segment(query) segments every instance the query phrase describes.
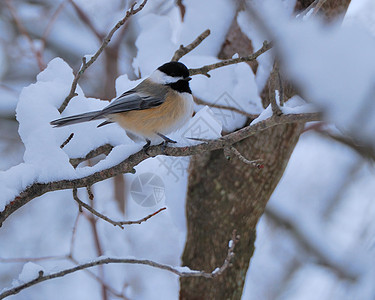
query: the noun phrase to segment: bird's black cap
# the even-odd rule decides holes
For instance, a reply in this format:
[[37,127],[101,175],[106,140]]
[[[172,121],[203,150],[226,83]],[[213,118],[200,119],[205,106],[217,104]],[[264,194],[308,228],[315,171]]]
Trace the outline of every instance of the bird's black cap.
[[180,62],[173,61],[164,64],[157,69],[163,72],[167,75],[173,77],[178,77],[189,78],[189,71],[187,67],[182,63]]

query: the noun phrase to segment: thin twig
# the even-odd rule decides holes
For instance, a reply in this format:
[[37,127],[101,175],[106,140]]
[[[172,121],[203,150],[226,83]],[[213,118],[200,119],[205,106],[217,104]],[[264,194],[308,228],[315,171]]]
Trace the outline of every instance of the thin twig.
[[243,115],[247,117],[252,120],[258,117],[260,115],[252,114],[248,113],[242,110],[238,109],[234,107],[223,105],[218,104],[214,103],[210,103],[196,97],[194,97],[194,102],[199,105],[206,105],[210,107],[229,110]]
[[27,40],[30,46],[31,51],[34,55],[36,59],[38,66],[41,71],[45,69],[46,65],[43,61],[41,50],[40,52],[35,46],[34,43],[27,30],[23,25],[18,16],[17,13],[10,0],[6,0],[6,4],[12,16],[17,27],[20,32]]
[[120,221],[119,223],[122,225],[128,225],[137,224],[141,224],[141,223],[146,221],[157,214],[166,209],[166,207],[162,207],[164,208],[161,208],[155,212],[141,219],[134,221]]
[[31,261],[34,262],[50,260],[61,260],[66,259],[66,256],[56,255],[58,256],[53,256],[35,257],[24,257],[8,258],[4,258],[0,257],[0,262],[3,263],[21,263],[19,262],[26,263]]
[[270,43],[266,41],[264,41],[262,46],[259,50],[248,56],[231,59],[220,61],[220,62],[204,66],[200,68],[193,69],[189,69],[190,76],[191,75],[193,75],[202,74],[208,77],[210,77],[211,76],[207,73],[210,72],[210,71],[221,67],[239,63],[242,62],[247,62],[255,60],[259,56],[267,51],[272,48],[272,43]]
[[196,38],[193,42],[186,46],[180,45],[179,49],[175,51],[175,52],[171,60],[172,61],[176,61],[180,60],[183,56],[190,52],[198,46],[203,40],[209,36],[211,30],[207,29]]
[[[117,291],[105,282],[91,270],[89,269],[84,269],[88,275],[95,279],[99,284],[105,287],[107,291],[111,292],[110,293],[118,298],[129,300],[123,293]],[[68,257],[67,259],[68,259],[72,262],[77,265],[79,265],[79,263],[77,260],[72,257]]]
[[133,221],[115,221],[100,213],[92,207],[84,202],[80,200],[77,194],[77,189],[73,188],[73,196],[74,200],[78,203],[79,207],[83,207],[84,208],[94,215],[103,220],[113,225],[113,226],[117,226],[121,228],[122,229],[124,229],[124,225],[140,224],[146,221],[152,217],[158,214],[162,211],[166,209],[166,207],[164,207],[149,215],[141,219]]
[[79,211],[75,220],[74,223],[73,227],[72,232],[70,243],[70,248],[68,256],[68,258],[72,258],[73,256],[74,249],[76,236],[77,228],[79,219],[82,213],[82,211]]
[[186,12],[186,8],[185,6],[182,2],[182,0],[177,0],[176,3],[176,4],[179,8],[181,16],[181,20],[183,23],[184,19],[185,13]]
[[225,153],[226,151],[226,156],[228,156],[228,150],[233,153],[244,163],[260,169],[264,168],[264,166],[265,165],[258,163],[262,161],[261,159],[253,160],[251,161],[247,159],[233,146],[229,146],[228,148],[224,148]]
[[60,145],[60,148],[63,149],[71,140],[74,136],[74,133],[71,133],[67,139]]
[[66,4],[66,0],[63,0],[52,15],[48,22],[41,38],[42,44],[42,49],[44,50],[46,45],[46,41],[52,29],[53,25],[57,19],[58,16],[61,12]]
[[68,0],[72,5],[77,14],[82,21],[94,34],[98,39],[101,42],[104,36],[97,30],[89,17],[81,8],[81,7],[76,4],[74,0]]
[[91,213],[96,216],[111,224],[115,226],[119,226],[122,230],[123,229],[125,228],[118,222],[114,221],[102,214],[97,211],[93,208],[87,204],[80,200],[77,194],[77,189],[75,188],[73,188],[73,196],[74,200],[78,203],[80,211],[81,211],[82,206],[83,207]]
[[88,185],[86,188],[88,195],[89,198],[92,202],[94,199],[94,195],[91,188],[91,185]]
[[311,233],[307,234],[305,229],[303,230],[304,226],[299,226],[299,225],[294,218],[289,218],[271,207],[267,206],[265,212],[265,216],[278,224],[280,228],[284,227],[286,229],[290,231],[298,242],[309,252],[318,258],[319,263],[330,268],[337,273],[341,277],[347,279],[351,281],[356,281],[360,275],[356,270],[352,268],[348,268],[348,262],[338,259],[334,256],[326,254],[330,252],[327,252],[318,245],[323,245],[325,240],[324,233],[320,234],[321,241],[311,238]]
[[[96,256],[99,257],[103,255],[104,254],[103,249],[103,247],[98,233],[97,226],[97,220],[92,213],[87,216],[87,219],[89,222],[91,229],[92,236],[95,247],[96,252]],[[107,289],[105,285],[101,283],[101,290],[102,300],[108,300]],[[98,276],[103,282],[105,277],[104,272],[104,267],[105,266],[102,265],[98,266]],[[91,191],[91,186],[86,186],[89,197],[91,201],[91,207],[93,210],[94,206],[94,196]]]
[[105,144],[89,152],[85,157],[79,158],[74,158],[70,159],[70,163],[71,163],[73,167],[77,167],[81,162],[91,159],[98,156],[102,154],[107,155],[110,153],[113,148],[113,146],[109,144]]
[[45,275],[41,270],[38,277],[25,283],[4,291],[0,295],[0,299],[3,299],[8,296],[17,294],[23,290],[39,283],[64,276],[78,271],[105,264],[136,264],[145,265],[164,270],[171,272],[181,277],[193,277],[214,278],[222,274],[230,265],[231,260],[234,256],[234,249],[239,240],[239,237],[234,229],[228,248],[228,253],[222,266],[211,272],[198,271],[196,270],[183,271],[178,267],[174,267],[149,260],[142,259],[120,258],[105,258],[86,263],[57,272]]
[[86,58],[84,56],[82,59],[83,62],[80,69],[76,74],[72,84],[71,89],[68,96],[67,96],[62,104],[59,109],[60,113],[64,111],[69,102],[73,97],[77,95],[76,93],[76,89],[78,81],[87,68],[91,66],[97,59],[111,40],[114,33],[133,15],[141,11],[146,4],[148,0],[143,0],[139,7],[135,9],[136,1],[126,13],[125,17],[118,22],[111,30],[105,38],[102,44],[95,54],[91,57],[89,61],[86,62]]
[[367,160],[371,162],[375,162],[375,148],[372,144],[368,143],[366,144],[361,141],[357,140],[350,136],[342,135],[335,134],[326,130],[320,129],[315,129],[316,132],[323,136],[327,138],[329,138],[346,146],[349,147],[362,157]]

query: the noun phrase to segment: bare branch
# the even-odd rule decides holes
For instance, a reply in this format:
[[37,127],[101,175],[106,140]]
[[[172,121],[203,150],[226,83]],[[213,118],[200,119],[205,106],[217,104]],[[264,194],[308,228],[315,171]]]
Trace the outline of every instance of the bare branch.
[[63,149],[71,140],[74,136],[74,133],[71,133],[67,139],[60,145],[60,148]]
[[107,155],[110,153],[113,148],[113,146],[109,144],[105,144],[89,152],[85,157],[81,158],[74,158],[70,159],[70,163],[74,166],[72,167],[76,167],[82,162],[98,156],[102,154]]
[[184,4],[183,5],[182,0],[176,0],[176,4],[179,8],[181,16],[181,20],[184,21],[185,11],[186,13],[186,8]]
[[62,260],[66,259],[66,256],[64,255],[58,255],[54,256],[50,256],[34,257],[24,257],[6,258],[0,257],[0,262],[3,263],[26,263],[31,261],[34,262],[50,260]]
[[233,146],[228,146],[230,147],[224,148],[225,156],[230,158],[230,156],[228,152],[229,151],[233,153],[244,163],[260,169],[264,168],[264,165],[260,164],[259,162],[263,161],[261,159],[253,160],[251,161],[247,159]]
[[132,6],[126,13],[125,17],[118,22],[112,29],[105,38],[102,44],[95,54],[94,54],[87,63],[85,57],[82,58],[83,62],[81,67],[79,71],[77,72],[73,81],[69,95],[67,96],[62,104],[59,109],[60,113],[64,111],[69,102],[76,94],[76,89],[78,81],[87,68],[91,66],[97,59],[111,40],[113,35],[120,27],[124,25],[127,20],[133,15],[141,11],[146,4],[148,0],[144,0],[139,6],[138,8],[134,9],[136,1]]
[[316,129],[314,130],[326,138],[330,138],[337,142],[338,142],[348,147],[349,147],[362,157],[369,161],[374,162],[375,162],[375,147],[369,143],[363,143],[363,141],[356,140],[356,139],[350,136],[345,135],[341,135],[335,134],[325,130],[320,129]]
[[0,299],[3,299],[8,296],[17,294],[23,290],[39,283],[64,276],[85,269],[106,264],[134,264],[145,265],[164,270],[171,272],[181,277],[195,277],[214,278],[222,274],[230,265],[231,260],[234,255],[234,249],[239,240],[239,236],[236,235],[236,231],[234,229],[232,239],[229,243],[228,252],[224,262],[222,266],[210,272],[198,271],[195,270],[183,271],[178,267],[174,267],[149,260],[141,259],[119,258],[106,258],[97,260],[87,263],[81,264],[77,266],[57,272],[46,275],[45,276],[41,270],[38,277],[30,281],[5,291],[0,294]]
[[274,209],[267,207],[265,212],[265,216],[269,218],[278,224],[287,229],[304,248],[318,258],[320,264],[328,267],[336,273],[341,277],[353,281],[357,280],[359,275],[358,272],[348,267],[347,262],[339,259],[333,259],[331,255],[327,255],[327,251],[322,250],[318,245],[322,245],[325,243],[321,242],[317,243],[315,239],[311,239],[311,234],[307,235],[294,220],[288,218],[279,213]]
[[284,114],[280,116],[273,115],[269,118],[250,125],[220,138],[196,145],[180,147],[163,147],[163,145],[149,147],[148,154],[143,150],[131,155],[120,163],[116,165],[81,178],[69,180],[68,179],[44,183],[35,182],[23,191],[12,201],[8,203],[0,214],[0,225],[14,212],[33,199],[46,193],[51,191],[84,187],[124,173],[135,173],[134,167],[144,160],[151,156],[154,157],[158,155],[175,156],[188,156],[200,154],[205,152],[224,148],[232,145],[250,136],[277,125],[300,122],[317,121],[321,119],[320,113],[303,113],[301,114]]
[[81,8],[81,7],[76,4],[74,0],[69,0],[77,14],[83,23],[85,23],[87,27],[91,30],[98,39],[100,42],[103,38],[103,35],[97,30],[89,17]]
[[42,44],[42,49],[45,49],[46,41],[52,29],[53,25],[56,21],[58,16],[66,5],[66,1],[62,1],[55,11],[52,15],[48,22],[41,38]]
[[259,56],[267,51],[272,48],[272,43],[265,41],[264,40],[262,48],[252,54],[248,56],[236,58],[232,59],[224,60],[220,62],[209,65],[204,66],[200,68],[194,69],[189,69],[190,76],[191,75],[193,75],[202,74],[208,77],[211,77],[208,73],[209,71],[222,67],[243,62],[247,62],[255,60]]
[[141,224],[141,223],[146,221],[157,214],[166,209],[166,207],[164,207],[151,214],[141,219],[134,221],[120,221],[119,223],[122,225],[128,225],[137,224]]
[[17,28],[20,32],[27,40],[30,46],[31,51],[35,57],[39,68],[42,71],[46,66],[43,60],[42,53],[35,47],[34,43],[27,30],[22,23],[19,18],[15,9],[12,4],[10,0],[6,0],[5,2],[12,16]]
[[123,225],[141,224],[162,211],[166,209],[166,207],[164,207],[149,215],[141,219],[134,221],[115,221],[102,214],[97,211],[92,207],[84,202],[80,200],[77,194],[77,189],[73,187],[73,196],[74,200],[78,203],[79,207],[83,207],[84,208],[94,215],[103,220],[113,225],[113,226],[117,226],[121,228],[122,229],[124,229]]
[[191,43],[185,47],[182,45],[181,44],[179,49],[175,51],[174,55],[171,60],[172,61],[176,61],[180,60],[183,56],[190,52],[198,46],[203,40],[209,36],[210,32],[209,28],[202,33]]

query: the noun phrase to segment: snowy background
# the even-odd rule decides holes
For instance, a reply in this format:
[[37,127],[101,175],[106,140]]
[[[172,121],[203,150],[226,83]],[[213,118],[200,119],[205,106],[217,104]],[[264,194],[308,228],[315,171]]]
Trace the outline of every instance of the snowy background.
[[[259,224],[255,251],[247,277],[243,299],[375,299],[375,263],[374,258],[375,236],[375,177],[373,165],[351,149],[316,132],[307,124],[283,177],[272,197]],[[74,71],[78,70],[82,55],[94,53],[100,45],[97,38],[68,1],[4,1],[0,2],[0,210],[21,190],[33,182],[77,178],[115,164],[140,149],[144,145],[131,142],[115,124],[96,129],[96,122],[55,129],[48,122],[59,117],[58,108],[69,91]],[[184,201],[187,184],[188,158],[157,157],[143,162],[136,167],[136,175],[124,174],[126,195],[125,212],[120,211],[116,198],[113,178],[93,185],[95,209],[116,220],[137,220],[163,207],[167,209],[141,225],[131,225],[122,230],[100,220],[95,222],[89,213],[80,214],[70,191],[53,192],[33,200],[9,218],[0,230],[0,290],[29,280],[42,269],[48,274],[100,256],[145,258],[179,267],[186,236]],[[302,95],[324,111],[326,120],[336,124],[327,126],[333,132],[344,132],[370,147],[375,145],[375,108],[373,94],[375,87],[375,3],[370,0],[353,0],[342,24],[325,25],[317,18],[307,17],[290,20],[294,1],[257,1],[256,10],[268,32],[255,31],[248,14],[242,12],[236,17],[241,28],[252,41],[255,49],[260,48],[266,34],[275,42],[288,76],[299,85]],[[169,61],[180,44],[187,45],[208,27],[212,33],[201,45],[181,60],[191,69],[217,61],[217,56],[236,11],[235,1],[213,0],[188,2],[183,23],[176,1],[150,0],[144,9],[130,20],[120,48],[119,75],[116,81],[117,95],[130,88],[164,62]],[[101,284],[107,284],[110,300],[124,294],[128,299],[178,299],[178,277],[170,273],[145,266],[112,265],[80,272],[34,286],[8,299],[102,299]],[[256,75],[246,63],[211,71],[212,77],[194,76],[191,85],[194,95],[208,102],[233,106],[252,114],[262,113],[260,94],[272,66],[270,52],[257,59],[260,65]],[[197,105],[194,120],[170,137],[186,143],[182,137],[196,133],[195,127],[204,128],[199,137],[214,138],[223,130],[231,131],[243,126],[246,120],[243,116]],[[105,65],[102,58],[83,75],[77,94],[62,115],[67,115],[101,108],[108,102],[98,100],[103,96]],[[89,18],[98,32],[107,33],[122,16],[129,3],[121,0],[101,1],[75,0],[76,4]],[[140,205],[136,195],[137,181],[158,175],[160,192],[153,206]],[[116,146],[106,159],[73,169],[68,158],[84,156],[89,150],[106,143]],[[72,132],[76,134],[63,150],[58,147]],[[82,201],[89,202],[86,191],[82,188],[78,193]],[[29,31],[29,36],[19,33],[20,26]]]

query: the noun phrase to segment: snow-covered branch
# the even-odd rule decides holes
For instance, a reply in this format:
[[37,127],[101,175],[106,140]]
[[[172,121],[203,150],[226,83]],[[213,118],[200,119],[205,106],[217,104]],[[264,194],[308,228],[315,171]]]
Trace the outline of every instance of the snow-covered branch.
[[236,234],[236,230],[234,230],[231,239],[228,244],[228,250],[227,255],[222,265],[211,272],[207,272],[196,270],[191,270],[186,267],[175,267],[150,260],[143,259],[123,258],[113,258],[109,257],[96,260],[87,263],[79,264],[78,266],[70,268],[54,273],[46,274],[41,270],[38,273],[35,279],[29,281],[4,291],[0,295],[0,299],[3,299],[8,296],[17,294],[23,290],[40,283],[49,280],[62,277],[75,272],[102,265],[109,264],[132,264],[145,265],[171,272],[181,277],[202,277],[211,279],[221,275],[230,265],[231,260],[235,256],[234,251],[235,247],[238,242],[240,237]]
[[28,187],[24,190],[16,197],[11,202],[6,205],[4,210],[0,214],[0,225],[15,211],[33,199],[46,193],[51,191],[86,187],[96,183],[123,173],[135,173],[134,167],[151,156],[154,157],[158,155],[175,156],[185,156],[198,155],[209,151],[226,148],[250,136],[274,126],[291,123],[316,121],[320,120],[320,113],[301,113],[299,114],[284,114],[280,116],[272,116],[266,119],[260,121],[254,120],[252,124],[218,139],[196,145],[180,147],[164,147],[161,145],[149,147],[148,154],[142,150],[133,154],[118,164],[108,168],[94,173],[88,176],[76,179],[54,181],[46,183],[41,183],[37,182]]

